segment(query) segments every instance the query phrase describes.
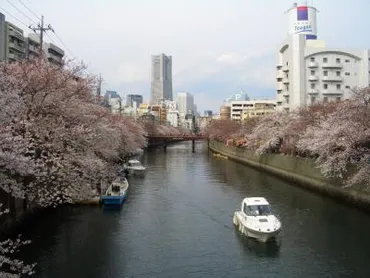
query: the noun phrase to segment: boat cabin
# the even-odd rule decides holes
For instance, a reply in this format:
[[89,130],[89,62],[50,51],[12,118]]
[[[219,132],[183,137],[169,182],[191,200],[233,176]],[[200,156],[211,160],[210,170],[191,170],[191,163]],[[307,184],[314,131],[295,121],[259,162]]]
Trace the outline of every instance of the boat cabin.
[[273,214],[271,210],[270,206],[266,199],[262,197],[254,197],[252,198],[245,198],[242,203],[242,206],[241,211],[247,216],[266,216],[271,215]]

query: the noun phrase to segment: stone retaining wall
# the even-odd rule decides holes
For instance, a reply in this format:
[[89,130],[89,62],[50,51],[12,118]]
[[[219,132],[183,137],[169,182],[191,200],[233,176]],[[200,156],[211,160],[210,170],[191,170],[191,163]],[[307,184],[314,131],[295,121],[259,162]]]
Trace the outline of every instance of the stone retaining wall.
[[251,167],[266,171],[270,173],[290,181],[300,186],[306,187],[306,188],[326,195],[363,209],[370,211],[370,191],[343,188],[340,179],[331,179],[325,178],[315,164],[314,159],[290,156],[278,154],[267,154],[259,156],[248,150],[231,146],[225,146],[225,143],[214,141],[209,141],[209,148],[214,152],[219,153],[239,162],[243,163]]

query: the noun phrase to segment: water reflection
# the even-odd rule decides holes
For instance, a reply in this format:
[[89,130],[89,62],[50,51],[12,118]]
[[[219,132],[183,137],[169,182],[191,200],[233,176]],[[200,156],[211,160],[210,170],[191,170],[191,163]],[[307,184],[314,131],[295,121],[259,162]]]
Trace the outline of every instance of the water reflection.
[[239,242],[240,242],[240,246],[243,251],[247,254],[252,254],[257,256],[258,257],[264,257],[275,258],[279,256],[280,252],[281,239],[280,238],[276,238],[276,239],[265,243],[257,241],[256,239],[250,238],[242,234],[235,227],[235,235]]

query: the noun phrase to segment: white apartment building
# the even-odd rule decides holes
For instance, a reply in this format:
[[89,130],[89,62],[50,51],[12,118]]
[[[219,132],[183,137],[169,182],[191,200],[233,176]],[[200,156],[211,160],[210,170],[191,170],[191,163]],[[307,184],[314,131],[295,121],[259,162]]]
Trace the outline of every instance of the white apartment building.
[[179,121],[180,117],[179,116],[179,112],[177,108],[177,103],[174,101],[166,100],[162,102],[164,105],[166,109],[166,120],[171,126],[178,127],[179,125]]
[[258,110],[261,115],[265,115],[269,113],[270,111],[274,111],[275,110],[276,102],[275,100],[271,100],[265,99],[267,100],[246,100],[232,101],[228,104],[230,104],[230,114],[231,120],[238,121],[244,120],[243,119],[243,114],[247,114],[250,112]]
[[276,76],[277,84],[277,95],[276,99],[277,105],[277,110],[284,110],[289,111],[312,104],[318,101],[338,101],[349,97],[352,89],[358,87],[366,87],[370,86],[370,72],[369,74],[370,52],[368,49],[364,50],[340,49],[336,48],[327,48],[324,40],[317,40],[316,16],[317,10],[311,6],[300,6],[296,4],[287,12],[289,19],[290,27],[288,37],[279,48],[277,60],[277,72]]
[[173,100],[172,89],[172,57],[164,54],[154,55],[152,57],[151,88],[151,104],[159,104],[163,100]]

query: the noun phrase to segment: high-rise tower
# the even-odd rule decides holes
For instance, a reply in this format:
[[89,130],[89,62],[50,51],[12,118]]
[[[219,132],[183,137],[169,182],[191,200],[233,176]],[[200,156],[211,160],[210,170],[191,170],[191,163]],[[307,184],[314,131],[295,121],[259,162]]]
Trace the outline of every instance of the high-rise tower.
[[163,100],[173,100],[172,91],[172,57],[164,54],[158,55],[152,55],[151,91],[151,104],[159,104]]

